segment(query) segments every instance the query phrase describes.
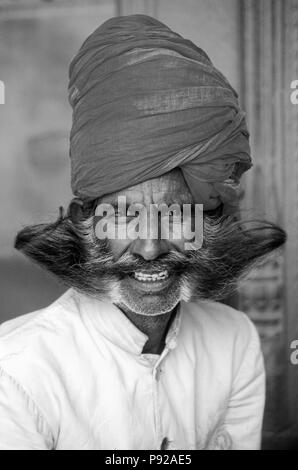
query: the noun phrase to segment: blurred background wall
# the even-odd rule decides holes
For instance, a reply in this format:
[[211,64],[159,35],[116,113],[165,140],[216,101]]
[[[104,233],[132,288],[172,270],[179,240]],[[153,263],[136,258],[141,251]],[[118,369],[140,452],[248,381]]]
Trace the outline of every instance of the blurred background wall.
[[0,309],[0,322],[13,317],[46,306],[65,289],[46,273],[26,260],[13,249],[14,235],[24,224],[52,221],[57,217],[59,205],[66,207],[71,197],[69,173],[68,139],[71,123],[71,114],[67,99],[67,75],[69,62],[84,40],[97,26],[110,17],[121,14],[144,13],[156,17],[203,48],[240,94],[240,100],[247,112],[255,167],[244,180],[245,196],[243,202],[243,210],[258,209],[259,214],[278,222],[288,231],[289,239],[286,248],[277,259],[251,275],[247,282],[239,288],[239,295],[233,301],[233,305],[243,310],[253,319],[261,335],[267,370],[267,401],[263,448],[298,448],[298,367],[290,363],[290,342],[298,337],[298,141],[298,108],[290,103],[290,82],[298,78],[298,0],[0,0],[0,78],[5,84],[5,104],[0,106]]

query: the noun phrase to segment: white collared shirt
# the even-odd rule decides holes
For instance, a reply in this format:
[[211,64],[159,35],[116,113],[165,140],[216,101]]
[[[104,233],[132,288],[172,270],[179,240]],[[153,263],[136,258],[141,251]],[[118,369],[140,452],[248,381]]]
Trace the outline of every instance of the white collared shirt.
[[189,303],[182,302],[166,338],[166,345],[161,355],[141,354],[148,337],[137,329],[115,305],[80,294],[70,289],[49,307],[4,323],[0,328],[0,449],[100,449],[107,450],[176,449],[259,449],[264,403],[264,365],[258,335],[251,321],[242,313],[221,303],[205,301]]

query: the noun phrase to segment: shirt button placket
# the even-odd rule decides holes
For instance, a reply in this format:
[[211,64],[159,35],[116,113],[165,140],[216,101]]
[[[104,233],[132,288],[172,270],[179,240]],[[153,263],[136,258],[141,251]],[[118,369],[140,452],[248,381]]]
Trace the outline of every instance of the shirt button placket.
[[161,416],[161,412],[159,404],[159,389],[158,385],[160,380],[161,370],[160,364],[169,351],[166,347],[153,369],[153,385],[154,399],[155,417],[157,437],[158,449],[166,449],[168,445],[168,439],[163,436]]
[[155,379],[158,383],[160,379],[161,370],[160,366],[159,368],[158,366],[155,372]]

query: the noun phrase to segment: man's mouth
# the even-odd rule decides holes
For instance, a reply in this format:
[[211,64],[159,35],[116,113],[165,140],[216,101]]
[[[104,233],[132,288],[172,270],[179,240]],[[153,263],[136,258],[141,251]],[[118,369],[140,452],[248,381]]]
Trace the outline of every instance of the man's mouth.
[[166,270],[163,271],[148,273],[149,272],[144,272],[138,271],[133,273],[133,277],[138,281],[143,282],[156,282],[164,280],[168,278],[170,273]]
[[145,293],[153,294],[152,293],[161,291],[168,287],[173,281],[174,277],[174,273],[167,270],[161,271],[136,271],[132,273],[128,277],[130,280],[132,287]]

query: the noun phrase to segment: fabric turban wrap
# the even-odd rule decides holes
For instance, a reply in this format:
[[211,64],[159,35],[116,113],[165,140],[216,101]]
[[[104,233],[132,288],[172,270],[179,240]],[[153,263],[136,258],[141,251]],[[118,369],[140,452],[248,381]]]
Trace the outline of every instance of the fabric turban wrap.
[[175,168],[180,168],[196,203],[203,203],[206,209],[215,208],[223,201],[225,212],[230,212],[237,208],[239,196],[239,177],[252,166],[244,113],[240,110],[236,93],[227,80],[214,66],[205,52],[155,19],[144,15],[111,18],[89,36],[70,64],[69,75],[69,100],[73,110],[73,122],[70,139],[70,151],[72,174],[72,188],[75,195],[85,200],[95,199],[162,175]]

